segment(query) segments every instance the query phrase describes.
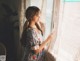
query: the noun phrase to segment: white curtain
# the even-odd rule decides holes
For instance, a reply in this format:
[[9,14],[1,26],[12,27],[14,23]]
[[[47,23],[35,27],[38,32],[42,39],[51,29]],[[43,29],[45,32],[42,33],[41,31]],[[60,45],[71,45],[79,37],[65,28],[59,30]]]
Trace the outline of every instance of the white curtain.
[[[80,2],[66,2],[66,0],[65,1],[64,3],[63,0],[61,0],[60,3],[59,19],[58,30],[58,32],[56,42],[57,42],[54,47],[56,47],[54,49],[55,53],[57,51],[58,52],[57,55],[57,61],[80,61],[80,27],[79,29],[80,25],[79,22],[80,24]],[[58,51],[56,48],[57,44],[58,46]]]

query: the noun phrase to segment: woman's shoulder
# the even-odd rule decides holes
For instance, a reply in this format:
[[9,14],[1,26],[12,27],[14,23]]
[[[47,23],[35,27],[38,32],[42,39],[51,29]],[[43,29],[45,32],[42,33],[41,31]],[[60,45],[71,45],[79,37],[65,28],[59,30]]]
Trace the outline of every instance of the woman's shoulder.
[[29,27],[25,30],[28,31],[33,31],[33,29]]
[[26,29],[26,32],[30,34],[31,32],[31,34],[34,33],[34,29],[29,27]]

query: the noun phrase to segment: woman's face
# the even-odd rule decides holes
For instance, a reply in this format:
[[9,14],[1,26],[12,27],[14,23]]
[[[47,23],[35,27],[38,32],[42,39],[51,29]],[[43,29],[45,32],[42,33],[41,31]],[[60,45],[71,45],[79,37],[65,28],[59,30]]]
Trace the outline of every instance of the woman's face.
[[37,22],[39,21],[40,17],[40,13],[36,14],[33,18],[34,21]]

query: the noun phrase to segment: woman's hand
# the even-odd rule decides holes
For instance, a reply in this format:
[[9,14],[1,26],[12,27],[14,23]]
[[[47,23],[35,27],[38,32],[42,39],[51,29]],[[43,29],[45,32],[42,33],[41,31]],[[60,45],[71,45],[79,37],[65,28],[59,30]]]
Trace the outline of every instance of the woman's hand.
[[56,32],[54,30],[48,37],[39,47],[39,49],[35,50],[36,54],[42,51],[42,50],[45,46],[46,44],[50,42],[50,41],[54,39],[55,35]]
[[48,37],[48,41],[50,41],[54,39],[56,33],[57,32],[53,31],[52,32]]

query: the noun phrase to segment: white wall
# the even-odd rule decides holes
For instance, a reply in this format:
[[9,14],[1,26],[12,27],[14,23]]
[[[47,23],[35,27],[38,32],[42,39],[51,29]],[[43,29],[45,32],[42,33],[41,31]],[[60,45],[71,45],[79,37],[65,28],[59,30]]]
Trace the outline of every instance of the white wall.
[[80,2],[66,2],[60,5],[62,6],[60,10],[60,14],[58,15],[60,15],[59,20],[60,18],[58,28],[58,33],[56,41],[54,48],[54,54],[56,55],[57,61],[80,61]]

